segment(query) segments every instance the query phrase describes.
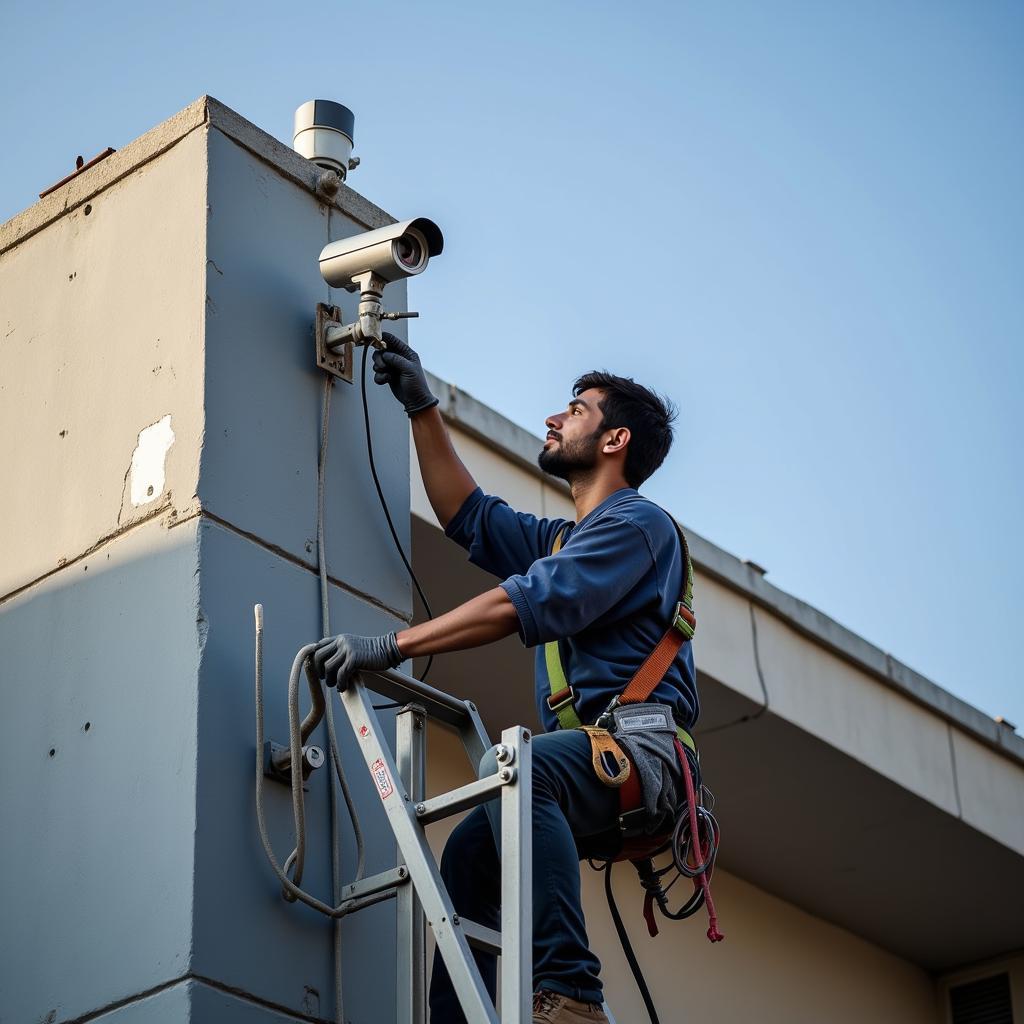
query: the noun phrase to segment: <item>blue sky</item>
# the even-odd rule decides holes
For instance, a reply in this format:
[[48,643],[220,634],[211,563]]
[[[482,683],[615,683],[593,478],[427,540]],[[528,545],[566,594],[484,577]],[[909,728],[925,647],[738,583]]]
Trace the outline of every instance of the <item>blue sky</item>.
[[287,5],[269,4],[5,3],[0,10],[5,57],[0,67],[0,222],[32,203],[35,194],[108,145],[120,147],[206,92],[288,143],[293,109],[309,97],[336,98],[356,112],[356,188],[397,216],[431,215],[446,231],[446,253],[412,288],[413,340],[430,368],[532,430],[565,401],[576,373],[601,366],[659,387],[681,406],[676,449],[645,490],[711,541],[769,568],[768,579],[814,605],[984,711],[1024,725],[1024,692],[1014,646],[1023,613],[1023,412],[1024,6],[1018,3],[904,3],[424,3]]

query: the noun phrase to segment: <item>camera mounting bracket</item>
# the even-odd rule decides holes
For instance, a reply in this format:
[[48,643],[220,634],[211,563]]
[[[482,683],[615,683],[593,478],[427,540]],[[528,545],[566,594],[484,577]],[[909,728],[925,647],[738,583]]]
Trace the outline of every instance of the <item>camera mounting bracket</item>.
[[316,310],[314,329],[317,366],[334,376],[349,383],[353,383],[354,345],[353,340],[343,341],[333,347],[328,346],[328,334],[344,330],[341,307],[319,303]]

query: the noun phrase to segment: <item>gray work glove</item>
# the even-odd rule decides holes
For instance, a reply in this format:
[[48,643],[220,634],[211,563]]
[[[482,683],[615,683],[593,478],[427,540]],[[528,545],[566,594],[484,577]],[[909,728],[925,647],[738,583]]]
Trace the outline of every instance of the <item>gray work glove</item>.
[[379,385],[388,384],[394,395],[401,403],[409,416],[426,410],[438,404],[438,399],[431,393],[418,354],[404,342],[392,334],[386,332],[381,336],[388,346],[385,351],[375,350],[373,354],[374,381]]
[[404,659],[398,647],[395,632],[380,636],[364,636],[344,634],[322,639],[314,653],[314,663],[318,676],[330,686],[345,691],[354,675],[362,670],[381,670],[397,667]]

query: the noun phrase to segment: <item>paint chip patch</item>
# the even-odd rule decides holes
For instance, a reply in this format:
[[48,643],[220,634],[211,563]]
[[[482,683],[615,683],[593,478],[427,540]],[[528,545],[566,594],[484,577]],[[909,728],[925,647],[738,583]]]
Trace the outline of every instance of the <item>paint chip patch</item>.
[[171,426],[171,417],[169,413],[155,423],[143,429],[138,436],[138,443],[132,455],[130,471],[131,480],[130,497],[133,505],[138,506],[153,502],[162,496],[165,483],[165,467],[167,454],[174,442],[175,436]]

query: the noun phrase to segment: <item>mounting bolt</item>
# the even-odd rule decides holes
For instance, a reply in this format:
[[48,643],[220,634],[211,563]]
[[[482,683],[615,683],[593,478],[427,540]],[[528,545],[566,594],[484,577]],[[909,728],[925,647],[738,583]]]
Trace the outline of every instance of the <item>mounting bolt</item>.
[[316,185],[316,190],[319,195],[330,199],[337,195],[342,184],[340,176],[335,172],[331,170],[325,170],[319,175]]
[[426,805],[423,803],[418,803],[415,808],[416,814],[419,815],[423,815],[426,811]]
[[503,768],[498,774],[500,780],[505,783],[509,783],[515,780],[515,771],[511,768]]
[[514,758],[514,752],[511,748],[504,744],[498,744],[495,748],[494,755],[498,764],[503,765],[510,764]]
[[460,916],[457,914],[452,914],[452,924],[455,926],[460,926],[461,922]]
[[303,777],[307,778],[312,771],[318,769],[324,764],[325,758],[323,750],[317,746],[309,745],[302,748],[303,768]]

